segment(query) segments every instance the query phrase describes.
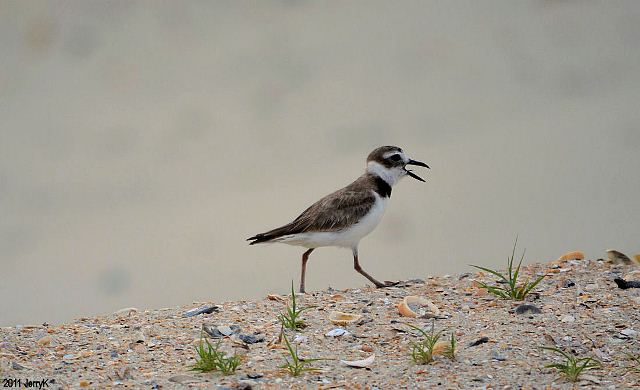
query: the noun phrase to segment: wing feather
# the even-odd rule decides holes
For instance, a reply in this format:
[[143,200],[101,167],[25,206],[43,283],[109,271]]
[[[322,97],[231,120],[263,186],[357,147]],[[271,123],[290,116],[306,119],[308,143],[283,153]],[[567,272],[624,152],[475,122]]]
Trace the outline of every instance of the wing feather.
[[295,219],[291,223],[264,233],[256,235],[248,239],[251,245],[270,241],[281,236],[309,232],[340,231],[356,223],[370,211],[376,201],[374,193],[370,188],[355,188],[353,184],[337,191],[319,200],[304,211]]

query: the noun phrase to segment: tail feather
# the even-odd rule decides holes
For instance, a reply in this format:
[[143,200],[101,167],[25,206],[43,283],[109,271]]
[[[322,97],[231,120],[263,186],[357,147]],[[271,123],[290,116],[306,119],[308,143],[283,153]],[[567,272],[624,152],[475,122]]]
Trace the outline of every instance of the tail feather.
[[263,233],[262,233],[251,237],[246,240],[248,241],[252,241],[248,244],[251,245],[267,242],[276,237],[274,237],[268,236]]
[[258,234],[251,237],[247,239],[247,241],[252,241],[248,244],[251,245],[262,243],[267,243],[282,236],[292,234],[299,233],[294,230],[290,224],[272,230],[267,232]]

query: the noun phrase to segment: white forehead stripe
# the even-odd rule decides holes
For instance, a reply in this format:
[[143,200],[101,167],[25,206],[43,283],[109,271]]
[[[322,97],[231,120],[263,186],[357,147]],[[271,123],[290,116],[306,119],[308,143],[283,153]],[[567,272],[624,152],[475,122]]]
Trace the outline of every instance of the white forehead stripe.
[[384,154],[383,157],[385,159],[396,154],[399,154],[404,162],[406,163],[410,160],[409,159],[402,151],[392,151]]
[[404,156],[404,154],[400,151],[391,151],[384,154],[383,157],[385,159],[391,156],[397,154],[401,154],[399,155]]

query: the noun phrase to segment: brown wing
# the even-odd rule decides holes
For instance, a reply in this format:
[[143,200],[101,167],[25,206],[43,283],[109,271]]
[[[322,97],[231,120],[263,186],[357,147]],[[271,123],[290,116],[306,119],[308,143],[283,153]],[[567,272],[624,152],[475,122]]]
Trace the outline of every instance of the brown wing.
[[359,221],[363,216],[367,214],[375,202],[375,197],[371,191],[367,189],[356,191],[345,188],[320,200],[307,209],[297,218],[290,224],[301,228],[300,232],[313,232],[341,230]]
[[270,241],[281,236],[306,232],[311,232],[334,231],[341,230],[359,221],[363,216],[367,214],[375,202],[375,197],[372,191],[369,189],[360,188],[356,190],[350,185],[327,196],[321,199],[308,208],[299,216],[295,220],[288,224],[265,233],[259,234],[248,239],[253,244]]

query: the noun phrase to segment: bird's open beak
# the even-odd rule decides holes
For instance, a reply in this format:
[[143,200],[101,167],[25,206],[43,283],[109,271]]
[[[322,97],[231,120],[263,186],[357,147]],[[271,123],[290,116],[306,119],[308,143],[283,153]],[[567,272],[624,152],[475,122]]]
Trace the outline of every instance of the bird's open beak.
[[[413,165],[425,167],[430,169],[430,167],[426,164],[422,162],[410,159],[408,163],[405,165]],[[426,181],[420,177],[412,172],[412,171],[406,169],[406,166],[405,169],[408,175],[413,178],[419,181],[424,182]]]

